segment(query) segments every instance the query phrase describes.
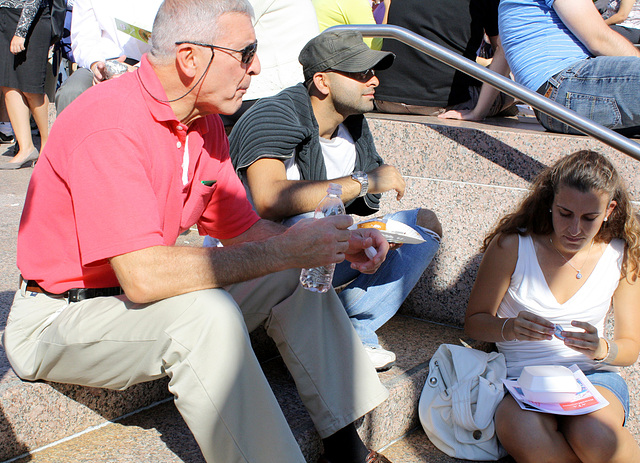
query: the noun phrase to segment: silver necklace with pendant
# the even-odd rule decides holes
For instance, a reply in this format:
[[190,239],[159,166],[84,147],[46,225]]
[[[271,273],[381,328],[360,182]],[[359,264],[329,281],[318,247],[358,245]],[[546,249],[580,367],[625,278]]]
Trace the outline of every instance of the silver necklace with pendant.
[[576,279],[581,279],[582,277],[581,268],[585,265],[587,261],[594,243],[594,240],[591,241],[591,244],[585,260],[580,268],[578,269],[572,265],[570,261],[555,247],[551,238],[549,238],[550,243],[552,247],[566,262],[575,272],[576,270]]

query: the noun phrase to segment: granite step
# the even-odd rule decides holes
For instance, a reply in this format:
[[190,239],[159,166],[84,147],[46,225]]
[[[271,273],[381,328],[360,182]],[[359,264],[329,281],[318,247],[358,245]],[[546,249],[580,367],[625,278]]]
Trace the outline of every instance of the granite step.
[[[391,115],[372,113],[367,116],[378,150],[385,161],[399,169],[408,184],[402,201],[396,201],[394,192],[384,194],[381,203],[382,212],[421,207],[432,209],[438,214],[444,232],[440,248],[433,261],[403,305],[400,312],[420,318],[462,327],[467,303],[481,258],[480,249],[483,239],[501,217],[513,209],[525,195],[533,179],[543,168],[552,164],[563,156],[582,149],[594,149],[608,156],[626,182],[636,210],[640,210],[640,162],[594,139],[584,136],[547,133],[534,121],[523,122],[517,118],[495,118],[480,122],[453,121],[426,116]],[[631,411],[627,426],[636,439],[640,442],[640,389],[631,386],[640,384],[640,364],[620,369],[630,386]],[[612,319],[609,329],[616,322]]]
[[[404,199],[398,203],[393,194],[384,194],[382,202],[383,212],[427,206],[437,212],[445,230],[440,251],[393,321],[382,329],[384,341],[400,354],[398,365],[381,376],[387,385],[396,391],[392,399],[361,422],[360,430],[373,447],[381,448],[416,427],[415,407],[430,356],[441,342],[455,342],[455,327],[462,327],[465,307],[481,257],[479,247],[483,237],[498,219],[525,194],[532,178],[544,167],[564,155],[579,149],[596,149],[608,155],[628,181],[633,199],[640,199],[640,163],[588,137],[544,133],[536,124],[509,119],[477,123],[444,120],[422,116],[400,116],[369,114],[368,119],[380,153],[387,162],[397,166],[408,183]],[[13,373],[0,346],[0,462],[71,436],[76,437],[35,454],[30,458],[46,458],[47,454],[75,442],[79,445],[90,436],[117,427],[109,447],[116,450],[103,458],[90,445],[59,459],[52,456],[49,461],[179,461],[190,461],[189,452],[199,453],[194,446],[176,456],[173,449],[190,440],[190,434],[180,431],[180,420],[169,420],[166,425],[154,424],[157,418],[153,415],[145,422],[145,413],[167,415],[174,405],[162,404],[113,424],[113,420],[167,399],[168,393],[162,380],[133,387],[123,392],[38,382],[22,382]],[[0,334],[4,328],[18,277],[15,261],[17,230],[31,168],[8,173],[0,185]],[[318,453],[319,443],[287,377],[278,369],[271,345],[259,332],[252,339],[288,415],[306,455],[312,457]],[[156,434],[154,445],[164,446],[175,457],[119,458],[131,446],[123,440],[131,438],[135,451],[146,452],[147,441],[144,432]],[[631,387],[632,410],[628,426],[636,438],[640,438],[640,391]],[[630,384],[640,384],[640,367],[634,366],[623,371]],[[179,244],[199,245],[202,239],[193,232],[180,237]],[[411,400],[396,400],[396,394],[409,394],[413,390]],[[403,362],[412,351],[419,359]],[[77,435],[95,426],[104,426],[89,433]],[[162,444],[176,438],[179,443]],[[2,144],[0,154],[9,147]],[[423,343],[418,348],[411,343]],[[414,318],[431,321],[418,322]]]
[[481,257],[479,251],[482,241],[498,220],[515,206],[526,193],[534,177],[544,168],[552,164],[563,156],[582,149],[596,149],[609,157],[627,182],[633,200],[640,201],[640,162],[596,140],[585,136],[546,133],[536,122],[522,122],[516,117],[488,119],[482,122],[472,122],[440,119],[436,117],[370,113],[367,117],[378,150],[384,161],[398,168],[407,184],[404,198],[397,202],[395,192],[384,193],[381,202],[382,212],[421,207],[432,209],[438,214],[444,233],[440,250],[419,283],[407,300],[403,309],[420,318],[462,326],[466,305]]
[[[192,436],[170,399],[165,399],[139,412],[119,418],[104,416],[113,414],[112,410],[94,410],[103,418],[102,422],[84,429],[40,449],[30,448],[31,453],[12,461],[21,462],[31,461],[40,463],[59,462],[73,463],[88,462],[120,462],[143,461],[166,462],[200,462],[204,461]],[[429,322],[411,317],[398,315],[381,329],[380,336],[383,345],[397,353],[397,364],[388,371],[380,373],[380,379],[390,391],[391,395],[388,401],[357,422],[360,434],[370,447],[379,449],[407,434],[418,425],[417,402],[428,372],[429,359],[441,343],[458,343],[462,333],[459,328]],[[263,362],[263,367],[278,400],[308,461],[316,461],[321,451],[321,443],[280,358],[276,357]],[[29,423],[32,433],[38,433],[42,421],[47,421],[45,410],[39,410],[41,420],[33,412],[28,415],[41,423],[23,421],[15,430],[25,432],[25,426]],[[23,445],[29,436],[15,434],[15,442]],[[152,390],[165,388],[163,383],[155,382]],[[65,417],[71,418],[70,410],[59,410]],[[42,386],[57,387],[43,382]]]
[[[417,427],[401,438],[381,449],[385,456],[389,458],[393,463],[415,463],[419,462],[438,463],[469,463],[469,460],[462,460],[448,456],[433,445],[421,427]],[[498,463],[516,463],[513,458],[508,456],[498,461]],[[477,463],[483,463],[479,461]]]

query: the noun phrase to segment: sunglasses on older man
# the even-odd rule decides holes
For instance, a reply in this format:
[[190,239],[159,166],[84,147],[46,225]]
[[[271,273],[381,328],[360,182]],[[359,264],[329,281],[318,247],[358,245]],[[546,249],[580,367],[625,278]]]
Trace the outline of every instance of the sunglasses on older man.
[[175,43],[175,45],[189,44],[199,46],[210,48],[214,54],[214,49],[218,49],[242,54],[240,61],[244,64],[250,64],[253,60],[257,50],[257,41],[251,44],[240,50],[209,44],[191,41],[180,41]]

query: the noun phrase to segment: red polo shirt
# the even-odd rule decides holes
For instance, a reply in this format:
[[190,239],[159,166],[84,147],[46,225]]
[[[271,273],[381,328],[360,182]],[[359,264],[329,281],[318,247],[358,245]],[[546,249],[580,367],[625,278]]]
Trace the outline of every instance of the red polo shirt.
[[[36,280],[46,290],[57,293],[78,287],[110,287],[119,285],[108,258],[153,246],[174,244],[179,234],[197,223],[200,233],[223,239],[235,237],[250,228],[259,218],[253,210],[229,159],[227,138],[219,116],[213,115],[198,119],[188,127],[177,120],[169,104],[159,102],[150,95],[166,100],[166,95],[155,73],[144,55],[139,70],[93,87],[82,94],[56,120],[47,143],[32,174],[19,229],[17,263],[24,278]],[[189,158],[187,183],[183,185],[183,156],[188,137]]]

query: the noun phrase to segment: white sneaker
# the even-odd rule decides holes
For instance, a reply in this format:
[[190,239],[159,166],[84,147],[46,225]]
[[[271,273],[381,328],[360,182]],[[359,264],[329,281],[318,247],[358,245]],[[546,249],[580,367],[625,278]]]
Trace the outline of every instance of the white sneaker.
[[392,352],[385,349],[379,346],[369,346],[365,345],[364,348],[377,371],[384,371],[390,369],[395,363],[396,359],[396,355]]

